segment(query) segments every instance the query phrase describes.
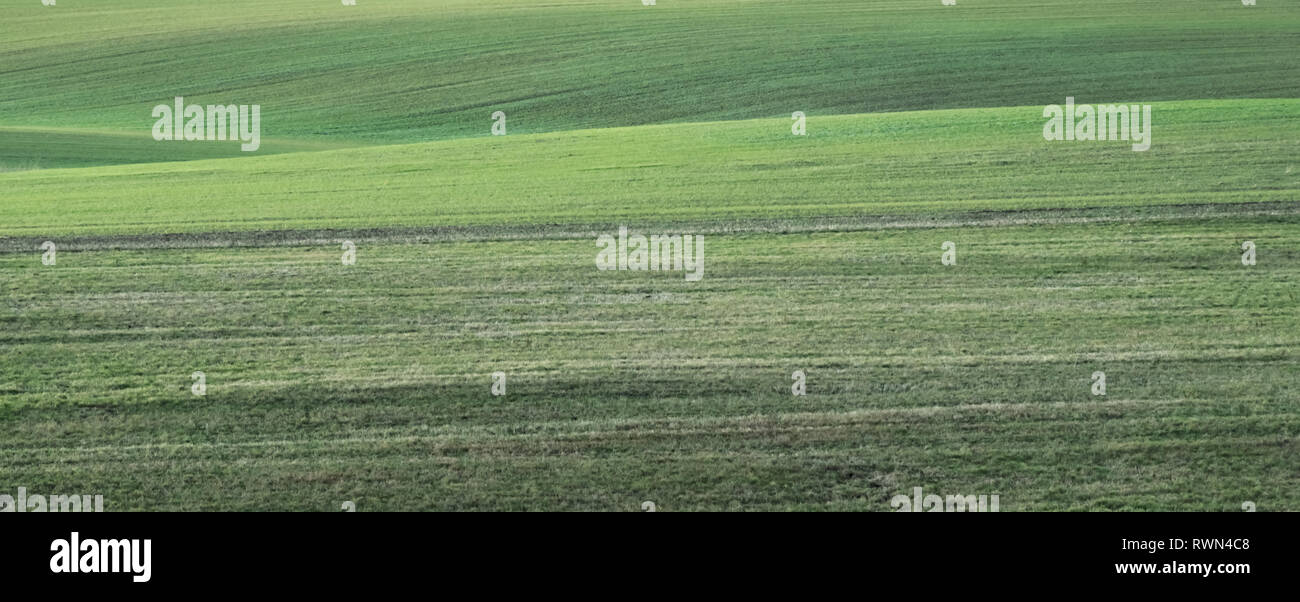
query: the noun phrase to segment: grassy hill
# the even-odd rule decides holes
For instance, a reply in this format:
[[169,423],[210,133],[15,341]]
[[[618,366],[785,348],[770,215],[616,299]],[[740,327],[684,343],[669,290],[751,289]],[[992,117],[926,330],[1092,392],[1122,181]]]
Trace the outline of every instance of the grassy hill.
[[1300,100],[1249,100],[1157,103],[1153,149],[1134,153],[1124,141],[1069,143],[1044,141],[1042,107],[1028,107],[809,117],[807,136],[791,136],[790,118],[591,130],[535,135],[514,135],[272,156],[14,173],[3,177],[14,202],[0,206],[0,233],[33,250],[47,237],[95,234],[127,235],[261,230],[456,227],[478,237],[523,232],[537,237],[538,224],[583,225],[581,232],[617,224],[741,229],[791,227],[813,219],[848,225],[871,216],[938,216],[958,212],[1024,209],[1098,209],[1186,204],[1294,201],[1300,188],[1300,156],[1276,150],[1300,145]]
[[351,7],[325,0],[228,0],[70,0],[51,8],[29,0],[0,0],[0,80],[0,126],[71,127],[149,132],[151,107],[179,96],[201,104],[261,104],[266,137],[415,142],[488,135],[492,111],[506,111],[511,133],[530,133],[652,124],[782,117],[796,110],[816,115],[1061,103],[1066,95],[1092,97],[1098,102],[1147,102],[1211,98],[1300,98],[1294,51],[1300,44],[1297,4],[1292,0],[1270,1],[1251,8],[1226,0],[1102,0],[1090,2],[1027,0],[967,0],[949,8],[935,0],[663,1],[650,8],[635,0],[440,0],[370,0]]
[[[322,1],[0,1],[0,442],[0,491],[103,493],[108,510],[338,510],[344,500],[363,510],[636,510],[648,499],[662,510],[889,510],[889,498],[919,486],[934,494],[1000,494],[1002,510],[1241,510],[1295,510],[1300,418],[1300,77],[1300,6],[1296,2],[964,0],[681,1],[359,0],[357,7]],[[154,142],[150,109],[177,96],[199,103],[262,105],[262,149],[244,154],[234,142]],[[1045,142],[1042,109],[1072,95],[1081,103],[1153,104],[1154,144],[1143,153],[1122,142]],[[681,272],[597,271],[595,237],[623,226],[648,234],[704,235],[704,279],[688,283]],[[492,111],[508,113],[508,136],[489,136]],[[807,136],[791,136],[791,111],[807,113]],[[807,373],[807,396],[791,395],[792,372]],[[57,242],[57,264],[42,265],[40,245]],[[191,395],[192,372],[206,373],[206,396]],[[1242,242],[1256,243],[1257,265],[1242,265]],[[957,265],[940,262],[942,243],[956,243]],[[356,265],[342,265],[343,240],[356,243]],[[507,373],[506,395],[490,393],[496,371]],[[1096,371],[1106,372],[1107,394],[1091,393]]]

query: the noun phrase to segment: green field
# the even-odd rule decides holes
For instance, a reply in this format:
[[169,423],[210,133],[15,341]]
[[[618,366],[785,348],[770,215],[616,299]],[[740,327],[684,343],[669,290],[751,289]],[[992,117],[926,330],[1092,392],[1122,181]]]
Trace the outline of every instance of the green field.
[[[102,493],[107,510],[339,510],[524,510],[717,510],[888,510],[895,494],[999,494],[1001,511],[1084,510],[1300,510],[1300,7],[1300,0],[1235,1],[889,0],[528,1],[524,0],[211,2],[148,0],[0,1],[0,493]],[[197,103],[262,105],[262,148],[245,154],[235,142],[155,142],[150,109],[178,95]],[[1043,139],[1043,105],[1077,102],[1152,104],[1152,149],[1133,153],[1126,141],[1050,142]],[[704,278],[692,283],[679,272],[598,271],[596,237],[623,226],[642,233],[704,236]],[[489,135],[495,110],[508,114],[508,135]],[[792,111],[807,113],[807,136],[791,135]],[[792,372],[807,373],[807,396],[791,395]],[[206,373],[206,396],[191,394],[192,372]],[[57,264],[42,264],[42,242],[57,243]],[[1256,243],[1257,264],[1242,265],[1242,242]],[[507,394],[492,395],[493,372],[507,374]],[[342,265],[343,241],[356,243],[356,265]],[[946,241],[957,244],[957,265],[940,263]],[[1095,371],[1106,372],[1106,395],[1091,392]]]

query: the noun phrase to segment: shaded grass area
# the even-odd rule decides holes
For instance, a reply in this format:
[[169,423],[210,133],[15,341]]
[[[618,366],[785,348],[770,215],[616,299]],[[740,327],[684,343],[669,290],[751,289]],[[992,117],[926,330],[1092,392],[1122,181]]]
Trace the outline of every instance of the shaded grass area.
[[[61,128],[34,128],[0,127],[0,173],[45,169],[193,160],[217,158],[239,158],[253,156],[240,150],[240,141],[155,141],[148,130],[133,132],[98,131]],[[359,145],[335,140],[288,140],[263,138],[260,143],[257,155],[267,155],[291,152],[311,152]]]

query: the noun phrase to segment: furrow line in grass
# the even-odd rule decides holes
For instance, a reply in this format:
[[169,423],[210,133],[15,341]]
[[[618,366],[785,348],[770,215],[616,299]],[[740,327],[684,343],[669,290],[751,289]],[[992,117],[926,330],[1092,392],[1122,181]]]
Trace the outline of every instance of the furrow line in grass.
[[[1277,200],[1245,203],[1178,204],[1058,209],[1024,209],[945,213],[927,218],[919,215],[869,215],[796,218],[748,218],[656,221],[652,224],[640,221],[637,228],[698,234],[789,234],[819,232],[848,232],[899,229],[931,229],[1125,223],[1172,223],[1246,217],[1284,218],[1289,224],[1300,212],[1300,200]],[[76,235],[60,238],[60,252],[102,250],[166,249],[192,249],[246,247],[320,246],[334,248],[343,238],[360,243],[400,243],[473,242],[594,239],[599,235],[619,231],[620,222],[575,224],[506,224],[471,226],[427,226],[363,227],[348,229],[254,230],[247,231],[102,235]],[[32,237],[0,237],[0,253],[39,253],[47,235]]]
[[[622,433],[630,436],[682,434],[710,435],[729,431],[755,431],[780,427],[791,428],[864,426],[901,419],[907,420],[1016,413],[1015,419],[1022,420],[1030,414],[1040,414],[1051,420],[1050,411],[1064,409],[1076,412],[1091,410],[1101,412],[1129,408],[1149,409],[1153,407],[1212,402],[1180,398],[1176,399],[1128,399],[1090,400],[1085,402],[1021,403],[1000,402],[907,408],[862,409],[843,412],[807,412],[767,415],[697,417],[688,419],[648,418],[530,423],[524,426],[514,424],[503,426],[422,426],[403,429],[367,429],[372,435],[335,438],[278,439],[235,442],[188,442],[78,447],[8,447],[0,452],[0,456],[20,456],[38,451],[61,453],[89,453],[181,449],[262,447],[284,447],[298,445],[357,445],[383,443],[428,442],[452,438],[489,439],[527,437],[558,438],[563,436],[576,437]],[[513,433],[508,431],[523,429],[545,432]],[[426,435],[409,434],[411,430],[426,431]],[[1074,420],[1078,416],[1066,415],[1060,420]]]
[[[659,461],[690,462],[703,459],[777,459],[795,457],[802,459],[874,459],[893,456],[899,452],[918,454],[914,441],[864,440],[861,445],[818,449],[811,446],[826,442],[814,440],[807,445],[781,445],[768,448],[691,449],[687,448],[655,449],[638,446],[615,448],[584,454],[563,445],[577,443],[606,444],[635,442],[645,439],[687,436],[702,442],[712,435],[792,435],[817,431],[838,431],[839,427],[827,426],[739,431],[726,429],[715,432],[652,433],[620,437],[591,438],[499,437],[472,442],[440,441],[433,437],[409,437],[368,441],[347,441],[341,447],[362,444],[423,444],[450,448],[440,451],[435,446],[424,450],[417,460],[434,462],[471,456],[476,461],[492,460],[569,459],[578,462],[634,456]],[[1253,448],[1265,449],[1295,446],[1295,442],[1283,443],[1267,436],[1217,436],[1212,439],[1180,439],[1158,440],[1139,438],[1118,440],[1058,441],[1031,440],[1026,443],[1013,442],[1016,455],[1119,455],[1125,457],[1142,452],[1210,451],[1218,450],[1227,452]],[[339,458],[318,453],[321,448],[330,449],[332,440],[315,440],[328,445],[285,446],[274,454],[238,459],[237,463],[260,466],[274,464],[302,466],[305,458],[313,464],[329,466]],[[134,456],[131,449],[114,447],[91,453],[111,456],[101,461],[102,465],[118,465],[127,460],[133,468],[140,469],[152,464],[166,469],[176,457],[159,458]],[[927,453],[940,466],[945,458],[957,465],[961,461],[942,449],[944,443],[970,446],[970,442],[958,439],[947,442],[930,438],[935,448]],[[47,460],[74,461],[84,468],[97,462],[84,456],[84,450],[73,450],[69,453],[60,451]],[[997,445],[980,445],[980,450],[1006,454],[1004,440]],[[201,465],[206,455],[185,456],[190,465]],[[212,462],[223,464],[232,460],[220,456],[214,445]],[[394,450],[382,448],[371,450],[373,456],[386,456]],[[367,455],[348,450],[345,460]],[[1197,473],[1196,468],[1183,468],[1190,473]],[[558,446],[554,448],[539,447],[547,444]],[[312,452],[304,457],[293,454]]]

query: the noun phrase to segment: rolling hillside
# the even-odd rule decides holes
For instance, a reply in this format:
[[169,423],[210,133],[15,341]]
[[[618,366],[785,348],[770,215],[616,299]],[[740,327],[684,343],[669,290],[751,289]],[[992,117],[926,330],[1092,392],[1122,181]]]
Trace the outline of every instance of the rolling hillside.
[[812,115],[1052,104],[1072,95],[1107,102],[1300,97],[1295,48],[1300,46],[1295,0],[1272,0],[1250,8],[1228,0],[1103,0],[1086,3],[1036,0],[967,0],[948,8],[936,0],[672,1],[646,7],[636,0],[360,0],[356,7],[323,0],[229,0],[67,0],[51,8],[29,0],[0,0],[0,78],[0,126],[91,128],[148,133],[151,107],[179,96],[200,104],[261,104],[268,138],[329,138],[357,142],[418,142],[487,135],[492,111],[503,110],[514,134],[655,124],[783,117],[798,109]]
[[[194,0],[0,0],[0,434],[0,490],[102,492],[109,510],[336,510],[350,500],[361,510],[637,510],[649,499],[661,510],[890,510],[890,498],[918,486],[937,494],[999,494],[1002,511],[1079,510],[1298,510],[1300,388],[1300,2],[988,0],[852,0],[532,1],[520,0],[205,2]],[[154,141],[151,108],[180,96],[199,104],[260,104],[262,147],[243,153],[235,141]],[[1134,153],[1128,141],[1045,141],[1043,107],[1072,97],[1083,103],[1151,104],[1152,148]],[[690,282],[680,271],[599,271],[597,237],[619,231],[703,236],[702,279]],[[492,112],[507,113],[507,135],[491,136]],[[807,114],[807,135],[792,135],[792,112]],[[792,395],[793,373],[805,373],[807,395]],[[57,261],[43,263],[43,242],[55,242]],[[204,396],[193,395],[194,372],[204,372]],[[506,374],[505,395],[492,393],[496,372]],[[954,243],[956,264],[942,262],[945,243]],[[1247,240],[1258,261],[1242,263]]]

